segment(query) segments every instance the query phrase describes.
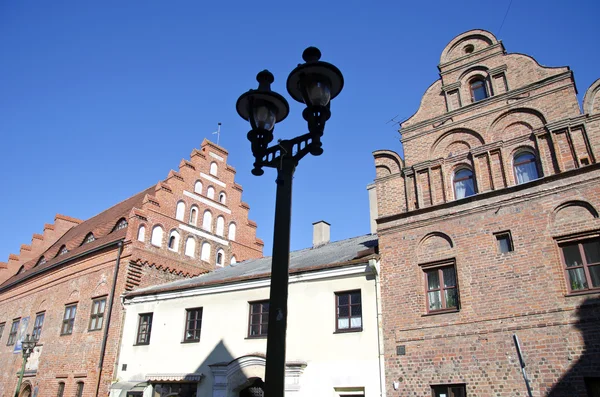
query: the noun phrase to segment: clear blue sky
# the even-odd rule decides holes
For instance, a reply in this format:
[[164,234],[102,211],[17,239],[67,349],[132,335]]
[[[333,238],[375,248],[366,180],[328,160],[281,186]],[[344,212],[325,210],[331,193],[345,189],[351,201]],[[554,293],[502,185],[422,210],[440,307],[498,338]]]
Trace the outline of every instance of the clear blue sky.
[[416,111],[425,89],[438,78],[437,67],[442,49],[455,36],[474,27],[489,30],[504,42],[507,51],[531,54],[541,65],[570,66],[575,73],[580,103],[587,87],[600,76],[598,20],[600,1],[513,0],[502,30],[498,32],[510,0],[488,1],[182,1],[45,1],[9,0],[0,2],[0,155],[1,203],[0,261],[5,261],[47,223],[52,223],[56,213],[86,219],[166,177],[204,138],[215,139],[211,134],[222,121],[221,144],[230,151],[229,161],[237,170],[237,180],[244,188],[244,200],[251,205],[250,217],[258,223],[258,236],[265,241],[265,255],[271,254],[276,171],[268,169],[262,178],[250,175],[252,160],[246,134],[249,128],[234,110],[238,95],[256,86],[255,73],[267,67],[276,77],[274,88],[290,100],[291,114],[275,131],[278,138],[288,138],[307,132],[300,105],[288,98],[284,83],[290,71],[301,61],[301,53],[309,44],[320,47],[324,59],[338,65],[345,77],[345,89],[332,104],[332,115],[323,138],[325,153],[320,157],[305,157],[296,171],[293,206],[292,249],[311,246],[312,221],[324,219],[332,224],[332,240],[369,233],[367,186],[375,177],[371,151],[381,149],[402,150],[395,127],[385,122],[395,116],[402,120]]

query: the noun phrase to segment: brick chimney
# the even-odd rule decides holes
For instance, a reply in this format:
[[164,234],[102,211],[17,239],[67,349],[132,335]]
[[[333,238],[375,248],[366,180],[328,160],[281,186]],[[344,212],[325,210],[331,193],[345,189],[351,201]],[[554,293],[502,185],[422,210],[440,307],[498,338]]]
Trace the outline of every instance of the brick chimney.
[[313,224],[313,248],[321,246],[330,242],[330,224],[324,221],[319,221],[314,223]]

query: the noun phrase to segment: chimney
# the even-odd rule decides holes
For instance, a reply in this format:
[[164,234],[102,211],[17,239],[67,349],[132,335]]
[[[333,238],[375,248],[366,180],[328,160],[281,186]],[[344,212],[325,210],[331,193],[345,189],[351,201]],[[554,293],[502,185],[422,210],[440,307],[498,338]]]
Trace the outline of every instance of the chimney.
[[367,186],[369,201],[370,228],[371,234],[375,234],[377,231],[377,225],[376,220],[378,216],[377,196],[376,185],[373,183]]
[[330,224],[324,221],[319,221],[314,223],[313,224],[313,248],[321,246],[330,242]]

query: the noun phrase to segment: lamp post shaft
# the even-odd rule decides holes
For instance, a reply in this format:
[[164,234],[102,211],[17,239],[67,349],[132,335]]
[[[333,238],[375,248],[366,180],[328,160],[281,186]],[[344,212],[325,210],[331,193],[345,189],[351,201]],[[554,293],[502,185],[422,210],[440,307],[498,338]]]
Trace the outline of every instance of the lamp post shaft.
[[18,380],[17,386],[15,392],[15,397],[18,397],[19,395],[20,389],[22,382],[25,369],[26,363],[28,357],[24,355],[21,369]]
[[281,145],[287,153],[282,154],[280,167],[278,167],[274,231],[270,293],[265,378],[265,397],[283,397],[285,386],[285,364],[288,290],[289,274],[289,263],[292,197],[292,184],[296,163],[292,156],[291,145],[285,145],[286,141],[282,141]]

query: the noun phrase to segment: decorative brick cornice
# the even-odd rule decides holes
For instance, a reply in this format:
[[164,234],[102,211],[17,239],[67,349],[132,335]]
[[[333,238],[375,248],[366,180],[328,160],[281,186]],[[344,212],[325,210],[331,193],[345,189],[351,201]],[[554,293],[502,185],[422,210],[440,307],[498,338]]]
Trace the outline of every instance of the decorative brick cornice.
[[456,82],[442,86],[442,90],[447,93],[451,91],[459,89],[461,86],[461,81],[458,81]]
[[545,128],[546,127],[550,132],[555,133],[558,131],[572,127],[584,125],[586,121],[586,115],[581,115],[581,116],[570,118],[565,119],[546,124]]
[[499,74],[500,74],[504,73],[507,69],[507,65],[505,64],[502,65],[497,67],[489,70],[489,74],[493,77]]

